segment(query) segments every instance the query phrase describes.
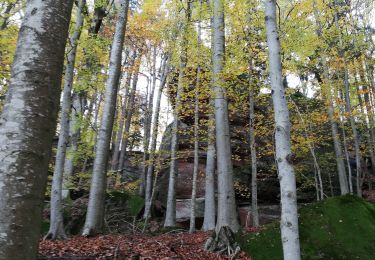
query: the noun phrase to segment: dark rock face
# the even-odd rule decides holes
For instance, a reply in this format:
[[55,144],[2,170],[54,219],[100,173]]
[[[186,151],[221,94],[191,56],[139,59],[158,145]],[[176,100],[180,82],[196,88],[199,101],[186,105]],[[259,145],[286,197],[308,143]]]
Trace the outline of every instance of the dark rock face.
[[[280,220],[281,213],[281,209],[279,204],[275,204],[273,205],[263,205],[259,206],[259,215],[260,225],[268,224],[276,221]],[[241,226],[248,227],[252,227],[251,206],[247,205],[246,205],[242,206],[240,206],[238,210],[239,214],[240,222]]]

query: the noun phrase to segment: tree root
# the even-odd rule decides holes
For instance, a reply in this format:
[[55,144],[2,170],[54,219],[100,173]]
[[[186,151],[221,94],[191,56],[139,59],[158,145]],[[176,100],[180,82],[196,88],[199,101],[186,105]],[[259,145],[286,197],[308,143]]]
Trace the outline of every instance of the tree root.
[[211,237],[207,240],[204,246],[204,250],[214,252],[220,255],[225,255],[230,256],[232,260],[236,259],[240,252],[241,251],[239,246],[237,242],[235,241],[235,237],[233,231],[227,226],[222,226],[217,234],[213,233]]

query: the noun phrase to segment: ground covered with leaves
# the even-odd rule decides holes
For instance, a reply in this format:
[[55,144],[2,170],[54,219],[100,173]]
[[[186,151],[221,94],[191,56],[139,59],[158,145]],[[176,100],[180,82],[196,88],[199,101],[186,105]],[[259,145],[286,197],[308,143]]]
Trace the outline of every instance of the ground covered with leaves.
[[[189,234],[185,232],[170,232],[165,234],[155,236],[147,235],[137,235],[121,236],[109,235],[90,238],[82,237],[72,237],[71,239],[62,241],[51,241],[45,240],[40,242],[39,249],[39,259],[58,259],[62,260],[73,259],[78,260],[105,259],[117,260],[124,259],[179,259],[188,260],[203,259],[207,260],[212,259],[229,259],[231,258],[216,255],[216,254],[204,251],[203,247],[205,242],[210,235],[208,232],[197,232],[193,234]],[[253,259],[242,251],[237,259]]]

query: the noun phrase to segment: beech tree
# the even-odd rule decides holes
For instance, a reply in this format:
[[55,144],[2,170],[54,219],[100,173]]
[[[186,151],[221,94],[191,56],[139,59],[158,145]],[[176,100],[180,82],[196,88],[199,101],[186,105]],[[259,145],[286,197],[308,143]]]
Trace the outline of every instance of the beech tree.
[[[342,150],[338,128],[337,122],[334,117],[334,111],[332,94],[331,89],[332,88],[331,79],[329,71],[329,68],[327,64],[326,57],[323,53],[320,59],[322,65],[323,73],[323,83],[325,83],[327,88],[321,92],[323,92],[323,96],[327,101],[328,104],[327,109],[331,125],[332,137],[334,145],[334,150],[336,158],[337,170],[339,178],[340,190],[342,195],[349,193],[348,185],[343,157]],[[320,39],[322,36],[323,30],[320,19],[319,12],[316,1],[314,0],[313,5],[314,15],[316,22],[317,27],[316,30],[317,35]]]
[[281,202],[281,220],[280,224],[281,230],[281,238],[283,249],[284,259],[293,260],[300,260],[300,250],[298,221],[297,204],[296,184],[292,162],[292,158],[290,136],[290,126],[289,113],[284,91],[280,51],[280,46],[276,18],[276,0],[265,0],[265,6],[266,11],[265,16],[268,48],[269,52],[269,69],[272,91],[272,97],[274,109],[275,123],[275,136],[276,158],[279,178],[280,182]]
[[52,141],[55,131],[60,94],[60,88],[63,66],[65,48],[73,1],[69,0],[30,0],[27,4],[18,39],[16,53],[12,68],[10,84],[4,108],[0,118],[0,244],[0,259],[35,259],[37,254],[38,242],[40,235],[42,204],[44,200],[45,185],[47,180],[48,165],[51,154]]
[[110,57],[109,74],[108,79],[106,84],[105,101],[103,113],[97,141],[96,153],[94,163],[91,183],[89,200],[84,228],[82,234],[85,236],[90,236],[103,231],[104,211],[104,205],[106,189],[106,176],[107,164],[111,135],[113,126],[117,95],[118,86],[120,77],[122,53],[124,42],[128,11],[129,4],[129,0],[123,0],[121,4],[111,51]]
[[224,31],[225,27],[224,18],[224,4],[223,0],[213,0],[213,34],[212,39],[213,43],[212,66],[213,75],[212,84],[214,89],[216,136],[217,160],[218,186],[218,205],[216,230],[219,231],[222,226],[228,226],[235,232],[239,229],[239,224],[237,218],[236,204],[235,200],[233,182],[233,172],[231,148],[229,128],[228,107],[227,100],[225,96],[225,92],[224,81],[222,76],[224,63],[224,54],[225,38]]
[[67,64],[65,73],[63,93],[63,98],[60,115],[60,131],[57,149],[52,186],[51,195],[51,209],[50,228],[45,238],[56,239],[60,238],[65,239],[66,235],[64,229],[61,200],[62,198],[62,186],[66,151],[69,134],[69,118],[71,110],[72,97],[71,94],[73,83],[75,63],[78,43],[84,21],[83,10],[86,4],[86,0],[80,0],[78,7],[78,13],[74,32],[70,40],[71,48],[67,57]]
[[169,179],[168,189],[167,206],[164,227],[168,227],[175,226],[176,222],[176,204],[175,191],[177,170],[178,156],[178,149],[179,141],[178,137],[179,123],[179,114],[181,98],[182,92],[184,87],[187,62],[187,47],[188,42],[187,35],[189,31],[189,25],[191,18],[191,8],[192,2],[191,0],[187,0],[187,6],[185,12],[185,20],[183,23],[181,49],[179,71],[178,81],[176,95],[174,111],[174,118],[172,131],[171,150],[171,157]]

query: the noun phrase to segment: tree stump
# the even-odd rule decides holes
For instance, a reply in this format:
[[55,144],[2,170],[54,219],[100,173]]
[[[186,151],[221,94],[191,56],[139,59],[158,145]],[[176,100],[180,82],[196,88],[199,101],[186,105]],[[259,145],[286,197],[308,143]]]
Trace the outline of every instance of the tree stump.
[[210,238],[205,242],[204,249],[207,251],[214,252],[220,255],[226,255],[231,257],[232,260],[237,259],[237,257],[240,252],[240,248],[238,244],[235,240],[235,236],[233,231],[227,226],[222,226],[217,234],[215,231]]

